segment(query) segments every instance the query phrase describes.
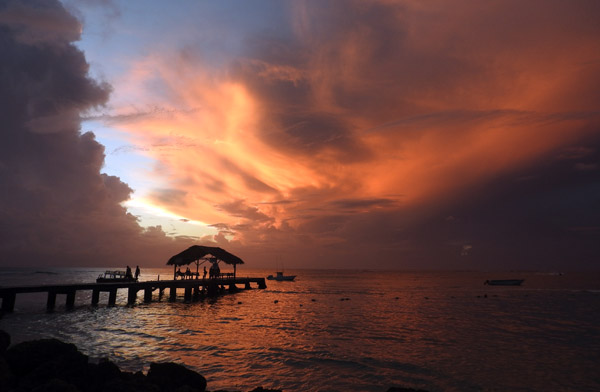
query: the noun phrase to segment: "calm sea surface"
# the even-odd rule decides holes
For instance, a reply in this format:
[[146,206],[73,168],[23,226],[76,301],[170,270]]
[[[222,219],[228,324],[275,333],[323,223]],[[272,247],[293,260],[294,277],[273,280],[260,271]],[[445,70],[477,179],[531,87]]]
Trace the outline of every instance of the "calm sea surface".
[[[147,370],[150,362],[169,361],[181,363],[203,374],[208,379],[208,389],[250,390],[257,386],[295,391],[384,391],[393,385],[437,391],[600,391],[600,273],[567,273],[563,275],[536,273],[334,271],[289,270],[285,274],[297,274],[296,282],[267,282],[267,290],[252,289],[210,300],[185,304],[182,297],[174,304],[166,299],[144,305],[141,291],[136,305],[127,307],[126,290],[120,290],[116,307],[108,308],[106,293],[101,294],[100,307],[91,307],[91,292],[78,292],[75,309],[68,311],[64,309],[64,296],[57,296],[57,309],[50,313],[45,312],[46,294],[18,294],[14,313],[4,315],[0,320],[0,327],[11,334],[13,343],[43,337],[55,337],[74,344],[92,358],[108,357],[128,371]],[[93,282],[102,269],[0,270],[0,286],[52,283]],[[482,285],[485,279],[526,278],[522,287],[491,287]],[[143,269],[141,280],[168,279],[173,270]],[[264,277],[274,271],[241,269],[237,275]]]

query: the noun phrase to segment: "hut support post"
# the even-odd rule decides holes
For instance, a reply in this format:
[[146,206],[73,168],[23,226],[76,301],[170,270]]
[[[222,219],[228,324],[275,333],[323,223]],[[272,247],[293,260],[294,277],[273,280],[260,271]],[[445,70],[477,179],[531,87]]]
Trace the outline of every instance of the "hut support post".
[[92,306],[97,306],[99,302],[100,291],[96,289],[95,288],[92,292],[92,297],[91,302]]

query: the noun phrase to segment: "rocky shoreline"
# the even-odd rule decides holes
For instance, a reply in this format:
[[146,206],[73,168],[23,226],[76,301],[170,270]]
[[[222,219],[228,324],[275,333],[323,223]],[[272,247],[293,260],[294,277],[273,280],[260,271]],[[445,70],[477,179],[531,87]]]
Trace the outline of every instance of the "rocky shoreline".
[[[0,329],[0,392],[205,392],[207,387],[207,380],[201,375],[177,363],[152,363],[146,375],[140,371],[133,373],[120,370],[118,366],[108,359],[103,359],[96,363],[90,362],[88,357],[79,351],[76,346],[56,339],[42,339],[24,342],[11,346],[9,334]],[[386,392],[427,392],[420,390],[401,388],[389,388]],[[281,392],[281,390],[265,389],[259,386],[248,391],[253,392]]]

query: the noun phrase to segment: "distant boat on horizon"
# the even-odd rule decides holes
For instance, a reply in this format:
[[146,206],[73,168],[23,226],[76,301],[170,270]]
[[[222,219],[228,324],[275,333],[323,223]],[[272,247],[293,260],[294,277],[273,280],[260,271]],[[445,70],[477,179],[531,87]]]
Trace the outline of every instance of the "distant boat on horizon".
[[506,279],[502,280],[487,280],[483,283],[486,285],[501,286],[519,286],[523,283],[524,279]]
[[292,281],[295,279],[296,275],[284,275],[282,271],[277,271],[275,276],[271,275],[268,275],[267,278],[268,280],[285,281]]

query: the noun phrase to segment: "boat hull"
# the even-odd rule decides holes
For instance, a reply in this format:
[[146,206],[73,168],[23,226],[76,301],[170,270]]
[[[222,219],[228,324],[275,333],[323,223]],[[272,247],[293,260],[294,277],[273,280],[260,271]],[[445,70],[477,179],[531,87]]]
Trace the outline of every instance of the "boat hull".
[[284,275],[281,273],[277,273],[277,275],[275,276],[271,275],[267,276],[268,281],[269,280],[282,281],[292,281],[294,280],[296,276],[294,275]]

